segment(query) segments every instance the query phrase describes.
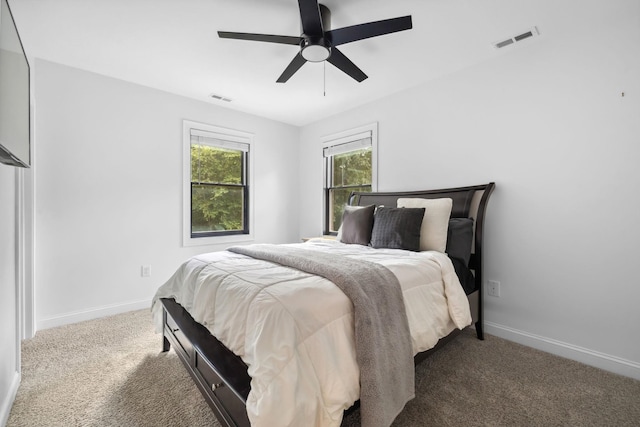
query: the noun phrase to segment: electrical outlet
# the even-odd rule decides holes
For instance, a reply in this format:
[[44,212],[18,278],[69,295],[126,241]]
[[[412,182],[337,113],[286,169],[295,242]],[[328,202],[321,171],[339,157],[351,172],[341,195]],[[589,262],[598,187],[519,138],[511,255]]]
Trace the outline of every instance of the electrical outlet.
[[151,266],[149,265],[144,265],[142,266],[141,267],[141,277],[150,277],[151,275]]
[[488,280],[487,283],[487,294],[490,296],[496,297],[500,297],[500,282],[498,281],[492,280]]

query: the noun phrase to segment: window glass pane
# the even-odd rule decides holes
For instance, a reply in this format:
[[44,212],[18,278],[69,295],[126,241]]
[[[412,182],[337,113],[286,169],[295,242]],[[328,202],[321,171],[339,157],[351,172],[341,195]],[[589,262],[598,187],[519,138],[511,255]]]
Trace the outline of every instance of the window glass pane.
[[212,185],[204,185],[192,184],[192,201],[191,205],[192,209],[191,232],[194,234],[221,231],[241,231],[244,229],[243,224],[244,202],[244,188],[236,186]]
[[332,187],[338,187],[358,185],[371,184],[372,178],[372,151],[370,146],[366,148],[333,156],[331,157],[333,174],[332,179]]
[[243,175],[242,171],[244,154],[243,151],[227,149],[191,143],[191,181],[199,183],[210,183],[243,184]]
[[329,212],[330,217],[329,220],[330,231],[334,232],[338,230],[341,224],[344,208],[348,203],[348,198],[352,191],[371,191],[371,185],[364,185],[364,186],[344,188],[338,188],[330,189],[329,192],[330,207]]

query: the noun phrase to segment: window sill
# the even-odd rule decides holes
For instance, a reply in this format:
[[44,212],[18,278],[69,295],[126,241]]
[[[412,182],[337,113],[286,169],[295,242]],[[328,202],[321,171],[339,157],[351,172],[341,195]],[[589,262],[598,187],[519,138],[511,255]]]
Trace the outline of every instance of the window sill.
[[183,239],[183,246],[186,247],[203,246],[232,243],[253,241],[255,237],[251,234],[239,234],[237,235],[215,236],[207,237],[193,238],[185,236]]

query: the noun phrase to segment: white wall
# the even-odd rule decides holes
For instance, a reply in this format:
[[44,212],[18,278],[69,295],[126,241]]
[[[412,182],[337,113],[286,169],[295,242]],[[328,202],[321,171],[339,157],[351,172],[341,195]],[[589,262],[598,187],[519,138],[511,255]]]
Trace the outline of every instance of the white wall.
[[[148,307],[155,291],[186,258],[197,253],[223,249],[223,245],[182,248],[182,120],[186,119],[247,132],[254,133],[255,217],[255,241],[280,243],[297,241],[298,235],[298,150],[299,130],[294,127],[99,75],[40,60],[35,60],[37,162],[36,189],[36,320],[39,329],[141,307]],[[151,278],[141,278],[141,265],[151,265]]]
[[379,187],[380,191],[437,188],[496,182],[496,189],[489,203],[486,230],[486,278],[501,281],[501,298],[485,297],[486,329],[491,333],[640,379],[640,289],[637,270],[639,230],[635,216],[640,209],[640,142],[640,3],[634,1],[614,2],[590,2],[552,28],[540,28],[542,36],[501,54],[498,58],[461,71],[447,77],[303,128],[301,132],[301,236],[317,234],[322,230],[322,162],[320,136],[372,122],[379,121]]
[[20,381],[19,362],[19,351],[20,341],[18,337],[17,318],[16,312],[18,296],[16,290],[17,271],[16,266],[16,168],[0,164],[0,344],[0,425],[5,425]]

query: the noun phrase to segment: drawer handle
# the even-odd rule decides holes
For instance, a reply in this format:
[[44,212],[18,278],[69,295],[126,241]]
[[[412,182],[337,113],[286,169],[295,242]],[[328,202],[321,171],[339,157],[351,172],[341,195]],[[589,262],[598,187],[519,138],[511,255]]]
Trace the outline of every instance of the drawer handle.
[[212,391],[216,391],[216,390],[224,385],[223,383],[220,383],[216,384],[212,384],[211,387]]
[[180,330],[179,328],[174,328],[176,329],[172,329],[172,332],[176,332]]

